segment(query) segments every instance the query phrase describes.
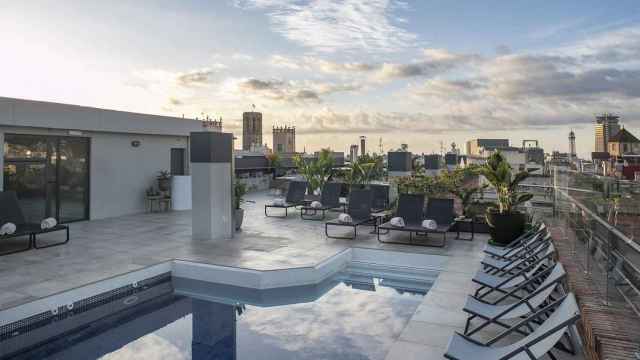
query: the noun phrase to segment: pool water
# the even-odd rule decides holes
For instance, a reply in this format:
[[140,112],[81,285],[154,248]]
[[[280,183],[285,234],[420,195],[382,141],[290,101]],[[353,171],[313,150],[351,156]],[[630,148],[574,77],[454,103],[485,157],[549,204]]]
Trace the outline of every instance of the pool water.
[[[397,274],[388,277],[343,271],[311,289],[305,286],[278,290],[266,295],[255,290],[195,283],[178,279],[171,280],[176,292],[160,295],[124,311],[109,313],[98,321],[46,337],[47,341],[12,355],[19,359],[37,358],[58,359],[276,359],[384,359],[392,344],[399,336],[431,285],[428,281],[403,278]],[[208,287],[209,292],[201,292],[193,289]]]

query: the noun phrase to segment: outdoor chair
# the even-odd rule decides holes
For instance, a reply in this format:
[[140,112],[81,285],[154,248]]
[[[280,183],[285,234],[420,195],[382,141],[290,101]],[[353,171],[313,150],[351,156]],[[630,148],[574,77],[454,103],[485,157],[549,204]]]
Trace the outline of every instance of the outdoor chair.
[[545,249],[544,253],[526,267],[516,272],[508,274],[489,274],[480,268],[471,280],[479,286],[475,292],[474,297],[481,299],[494,292],[498,292],[504,295],[496,299],[491,303],[498,304],[504,300],[512,297],[518,300],[521,298],[518,294],[521,290],[526,290],[537,282],[536,274],[550,267],[555,250],[553,244],[549,244]]
[[[457,332],[451,337],[444,358],[455,360],[477,360],[538,359],[546,355],[555,360],[555,356],[551,352],[562,340],[567,334],[572,332],[572,328],[580,318],[580,312],[573,293],[569,294],[538,310],[531,315],[517,323],[506,331],[499,334],[487,342],[481,342],[470,337]],[[497,342],[514,333],[523,333],[522,327],[529,329],[536,323],[542,321],[540,325],[519,341],[503,346],[494,346]],[[575,353],[572,340],[569,338],[570,352]],[[547,316],[546,320],[541,320]]]
[[516,257],[508,259],[499,259],[491,257],[485,257],[481,262],[484,271],[489,274],[501,275],[514,273],[523,268],[526,268],[530,264],[536,261],[546,250],[551,245],[551,241],[545,241],[540,243],[537,247]]
[[373,212],[383,211],[389,209],[389,194],[390,188],[388,185],[376,184],[370,184],[369,187],[371,189],[373,198],[372,202],[372,206]]
[[[296,207],[304,205],[304,199],[306,191],[307,186],[307,182],[297,181],[291,181],[288,187],[286,196],[283,204],[265,204],[264,212],[266,217],[288,217],[288,208]],[[268,208],[275,208],[284,209],[284,216],[277,216],[268,214]]]
[[534,236],[538,234],[547,232],[546,226],[543,222],[541,224],[533,226],[530,230],[525,232],[509,244],[505,246],[498,246],[487,244],[483,251],[486,253],[491,255],[502,256],[508,255],[514,249],[520,247]]
[[[28,243],[27,247],[14,250],[5,253],[1,253],[0,255],[6,255],[19,252],[26,251],[34,247],[38,249],[61,245],[68,243],[70,238],[69,233],[69,226],[58,224],[54,227],[47,229],[41,229],[40,224],[28,223],[21,209],[16,193],[13,191],[0,192],[0,218],[0,226],[8,223],[12,223],[16,225],[16,230],[13,234],[0,236],[0,241],[4,239],[17,237],[28,236]],[[66,240],[59,242],[42,246],[38,246],[37,239],[38,234],[53,232],[62,230],[66,231]]]
[[[399,217],[403,219],[405,225],[402,227],[392,225],[391,220],[378,226],[376,230],[378,241],[385,243],[393,243],[389,241],[380,241],[380,230],[407,232],[409,233],[409,242],[413,244],[413,233],[424,233],[430,230],[422,226],[424,209],[425,196],[422,194],[400,194],[398,202],[398,207],[394,217]],[[394,243],[407,244],[402,242],[392,242]]]
[[[387,222],[377,227],[377,233],[378,241],[385,243],[392,243],[392,242],[380,240],[380,230],[409,232],[409,236],[410,244],[414,244],[412,234],[416,233],[417,235],[433,233],[443,234],[443,240],[440,247],[446,246],[446,233],[452,228],[455,223],[454,204],[452,199],[428,199],[427,211],[424,215],[424,195],[420,194],[401,194],[398,203],[398,209],[395,216],[403,219],[405,223],[404,227],[393,226],[391,222]],[[426,219],[431,219],[435,221],[437,225],[437,229],[428,229],[422,226],[422,222]],[[429,244],[418,244],[424,246],[433,246]],[[394,243],[406,244],[407,243],[395,242]]]
[[[324,220],[327,211],[341,209],[346,207],[340,203],[340,193],[342,185],[341,183],[326,183],[323,187],[320,200],[321,207],[312,207],[308,204],[301,207],[300,210],[300,215],[303,220]],[[317,217],[318,213],[321,213],[321,218]]]
[[[517,301],[509,304],[495,304],[482,301],[472,296],[468,296],[466,303],[462,309],[469,314],[464,331],[465,335],[470,336],[490,325],[494,324],[508,329],[510,326],[506,321],[519,318],[524,317],[534,312],[539,308],[554,300],[552,294],[564,280],[566,276],[566,272],[560,263],[556,263],[554,266],[538,273],[532,280],[544,279],[534,290],[524,297]],[[471,329],[471,321],[478,318],[483,319],[482,323]]]
[[551,234],[544,232],[540,232],[542,233],[537,233],[530,237],[525,241],[522,242],[520,246],[507,249],[503,249],[503,251],[484,250],[485,254],[484,258],[487,259],[491,258],[501,260],[509,260],[518,258],[523,256],[535,249],[538,245],[542,243],[551,241]]
[[[352,240],[357,237],[357,230],[358,226],[375,226],[375,221],[371,216],[372,193],[371,190],[359,189],[352,189],[349,195],[348,207],[347,214],[351,217],[352,221],[349,223],[340,222],[338,218],[325,222],[325,233],[327,237],[337,239],[347,239]],[[333,236],[329,235],[329,227],[349,227],[353,229],[353,236],[351,237]]]

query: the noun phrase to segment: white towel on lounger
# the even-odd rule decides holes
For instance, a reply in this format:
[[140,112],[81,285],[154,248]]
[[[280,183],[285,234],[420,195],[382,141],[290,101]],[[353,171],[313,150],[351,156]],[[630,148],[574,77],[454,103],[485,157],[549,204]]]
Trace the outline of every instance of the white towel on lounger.
[[349,215],[345,213],[341,213],[338,217],[338,222],[348,224],[352,223],[353,221],[350,215]]
[[404,227],[405,225],[403,218],[399,217],[395,217],[390,220],[390,224],[395,227]]
[[16,232],[16,225],[12,223],[8,222],[9,223],[6,223],[0,227],[0,236],[3,235],[10,235]]
[[317,209],[322,208],[322,204],[318,201],[313,201],[312,203],[311,201],[310,207],[313,208]]
[[57,220],[54,218],[50,217],[43,220],[42,219],[41,225],[41,229],[44,230],[54,228],[57,224]]
[[284,206],[285,204],[285,199],[281,198],[277,198],[272,201],[272,205],[279,206]]
[[422,224],[422,228],[423,227],[430,230],[436,230],[437,228],[437,224],[435,220],[429,219],[425,219],[427,220],[423,220]]

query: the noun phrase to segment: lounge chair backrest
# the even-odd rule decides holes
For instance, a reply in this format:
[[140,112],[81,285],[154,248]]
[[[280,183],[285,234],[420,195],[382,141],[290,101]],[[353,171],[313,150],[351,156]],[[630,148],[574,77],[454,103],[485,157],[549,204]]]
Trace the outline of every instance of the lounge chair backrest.
[[286,202],[291,203],[299,203],[303,201],[306,192],[307,184],[306,182],[298,181],[290,181],[289,186],[286,197]]
[[372,208],[380,210],[387,209],[389,205],[389,186],[380,184],[370,184],[370,188],[373,194],[373,200]]
[[424,211],[424,204],[425,198],[424,194],[400,194],[398,202],[398,208],[395,216],[401,217],[408,224],[414,224],[421,223],[423,219]]
[[536,288],[541,290],[530,298],[529,302],[532,306],[536,307],[542,304],[546,300],[547,300],[555,288],[558,283],[567,275],[561,263],[557,262],[554,266],[543,282]]
[[17,196],[14,191],[4,191],[0,193],[0,226],[4,224],[9,222],[13,223],[17,225],[22,225],[26,224],[26,220],[19,204]]
[[366,189],[352,189],[349,196],[349,205],[348,212],[351,217],[355,219],[364,219],[370,217],[371,212],[372,196],[371,190]]
[[336,207],[340,206],[340,194],[342,183],[326,183],[323,187],[320,201],[323,206]]
[[569,293],[561,302],[546,320],[530,334],[524,338],[508,347],[512,349],[511,356],[504,356],[503,358],[510,358],[519,353],[527,346],[536,359],[541,358],[550,351],[553,347],[562,337],[567,328],[578,320],[580,316],[580,312],[575,298],[573,294]]
[[454,199],[429,198],[427,202],[427,212],[426,217],[434,220],[440,225],[445,225],[453,223],[455,218],[454,209]]

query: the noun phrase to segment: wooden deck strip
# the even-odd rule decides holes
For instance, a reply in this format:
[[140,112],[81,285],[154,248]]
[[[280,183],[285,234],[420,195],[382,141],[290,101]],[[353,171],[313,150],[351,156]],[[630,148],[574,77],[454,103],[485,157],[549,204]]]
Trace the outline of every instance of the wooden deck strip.
[[568,286],[575,294],[580,306],[582,315],[579,329],[585,343],[585,355],[587,359],[602,360],[634,359],[636,354],[640,349],[640,319],[630,308],[625,308],[619,303],[608,306],[605,302],[605,297],[602,291],[606,285],[601,277],[589,277],[579,264],[584,264],[584,254],[580,252],[575,252],[571,243],[567,239],[569,228],[561,225],[555,225],[550,227],[559,258],[566,270]]

